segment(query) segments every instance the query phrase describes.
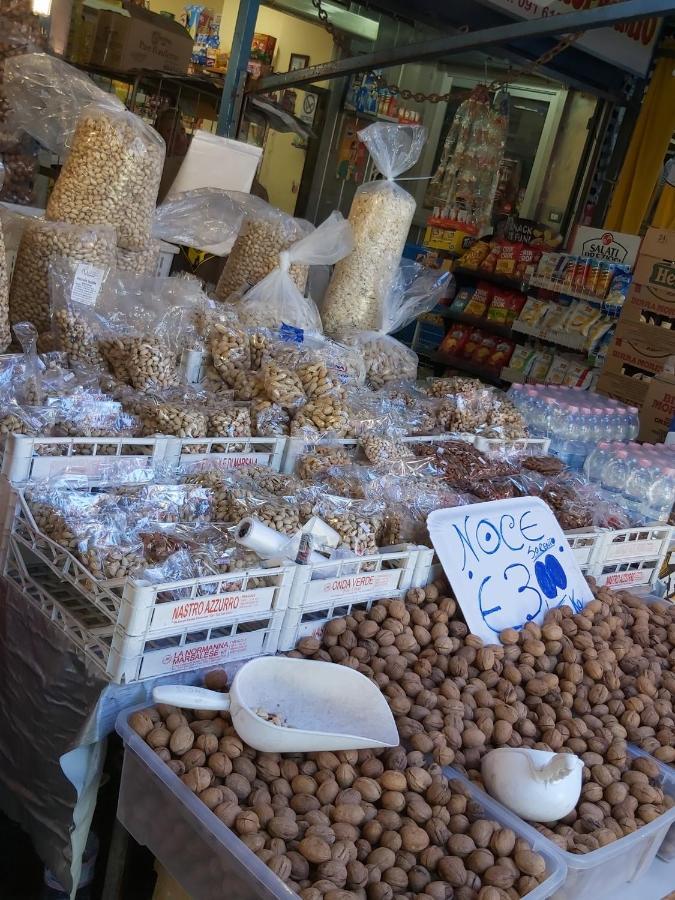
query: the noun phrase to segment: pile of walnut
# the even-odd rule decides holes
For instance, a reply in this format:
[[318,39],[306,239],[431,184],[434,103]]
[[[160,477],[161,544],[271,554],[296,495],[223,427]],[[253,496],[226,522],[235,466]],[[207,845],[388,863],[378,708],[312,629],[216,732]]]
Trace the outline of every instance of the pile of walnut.
[[[182,780],[270,869],[305,900],[392,900],[393,896],[431,900],[502,900],[524,896],[547,877],[545,860],[511,830],[487,818],[464,784],[447,781],[436,764],[424,769],[423,753],[396,748],[385,751],[367,750],[288,755],[255,752],[236,736],[228,715],[160,706],[132,714],[129,723]],[[206,686],[214,689],[226,688],[224,673],[215,670],[206,676]]]
[[292,655],[328,660],[356,668],[376,682],[388,699],[403,741],[415,751],[431,755],[439,765],[454,765],[480,784],[480,759],[490,748],[523,746],[578,754],[584,762],[582,795],[576,810],[559,823],[538,829],[564,849],[583,854],[631,833],[672,806],[674,798],[663,794],[654,760],[630,760],[626,743],[637,743],[666,763],[675,760],[675,718],[672,702],[675,677],[670,669],[675,661],[675,606],[664,602],[648,605],[628,593],[602,589],[579,615],[567,607],[550,611],[542,628],[530,622],[521,632],[510,630],[501,633],[502,645],[485,646],[458,617],[456,600],[441,595],[442,583],[409,591],[406,601],[384,599],[365,611],[328,622],[322,641],[304,637]]

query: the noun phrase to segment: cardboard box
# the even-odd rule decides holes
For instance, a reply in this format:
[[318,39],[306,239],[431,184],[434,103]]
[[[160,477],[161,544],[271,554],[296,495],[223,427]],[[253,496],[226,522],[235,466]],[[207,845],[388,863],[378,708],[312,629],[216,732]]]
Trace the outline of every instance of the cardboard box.
[[96,60],[97,65],[118,71],[127,71],[139,69],[148,69],[179,74],[186,74],[193,50],[193,40],[185,28],[169,18],[151,12],[130,2],[125,2],[123,11],[117,12],[102,11],[99,16],[92,58]]
[[651,327],[664,328],[663,323],[670,323],[675,330],[675,301],[665,296],[663,291],[658,291],[649,285],[633,283],[625,302],[621,314],[621,321],[633,323],[651,323]]
[[426,228],[423,244],[431,249],[442,250],[453,253],[461,254],[470,248],[471,245],[477,241],[475,237],[464,232],[431,226]]
[[606,356],[603,373],[633,376],[642,373],[648,377],[660,374],[666,366],[670,357],[675,355],[675,333],[667,329],[663,329],[648,325],[630,323],[620,319],[614,338]]
[[635,284],[644,285],[661,302],[675,307],[675,231],[665,229],[649,228],[643,240],[635,267],[633,280]]
[[600,393],[618,400],[623,403],[641,408],[648,391],[650,381],[637,379],[622,375],[612,374],[603,371],[598,378],[596,389]]
[[670,424],[675,414],[675,375],[665,372],[652,379],[648,386],[645,398],[640,411],[640,425],[639,440],[654,443],[663,442],[668,434]]

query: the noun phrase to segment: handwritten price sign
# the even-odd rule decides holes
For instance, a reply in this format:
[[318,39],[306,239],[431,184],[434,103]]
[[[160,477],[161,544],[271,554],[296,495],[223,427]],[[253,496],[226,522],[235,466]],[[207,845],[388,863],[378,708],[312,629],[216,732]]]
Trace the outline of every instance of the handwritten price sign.
[[548,506],[536,497],[487,502],[470,506],[433,511],[426,520],[432,541],[471,631],[487,642],[494,643],[501,631],[507,628],[519,629],[529,621],[541,623],[549,609],[568,604],[577,612],[592,599],[592,594],[563,532]]

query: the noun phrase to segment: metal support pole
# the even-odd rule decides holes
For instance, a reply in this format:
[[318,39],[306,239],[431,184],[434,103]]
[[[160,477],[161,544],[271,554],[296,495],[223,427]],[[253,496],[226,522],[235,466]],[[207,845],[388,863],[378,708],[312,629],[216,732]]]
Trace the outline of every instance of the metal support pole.
[[250,55],[250,50],[259,8],[260,0],[239,0],[239,6],[227,71],[223,88],[221,104],[216,131],[219,136],[236,137],[241,100],[241,89],[245,82],[247,66]]
[[447,35],[424,42],[396,47],[382,48],[372,52],[261,79],[251,88],[250,92],[268,92],[291,86],[331,79],[373,69],[445,57],[458,53],[506,44],[516,40],[587,31],[637,19],[666,16],[675,12],[675,0],[624,0],[624,2],[610,4],[562,15],[519,21],[471,32]]

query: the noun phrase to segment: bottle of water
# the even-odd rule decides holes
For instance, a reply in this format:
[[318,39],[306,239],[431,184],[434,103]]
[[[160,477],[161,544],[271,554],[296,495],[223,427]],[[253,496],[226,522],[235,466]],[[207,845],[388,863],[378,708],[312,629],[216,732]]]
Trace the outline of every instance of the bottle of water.
[[587,406],[581,408],[574,406],[570,408],[569,418],[570,424],[569,458],[568,465],[571,469],[581,470],[591,445],[590,432],[591,434],[590,410]]
[[573,439],[576,427],[576,421],[572,418],[570,407],[556,407],[557,411],[554,420],[550,435],[551,439],[549,450],[549,454],[555,456],[566,465],[570,465],[571,455],[571,443]]
[[660,522],[667,522],[671,514],[675,500],[675,467],[669,467],[664,469],[661,475],[652,482],[642,508],[642,514],[645,523]]
[[632,441],[636,438],[639,432],[639,411],[637,407],[631,406],[627,406],[627,440]]
[[611,455],[610,445],[606,442],[600,442],[587,456],[583,468],[584,473],[590,482],[595,483],[600,483],[604,469],[608,462]]
[[607,498],[615,502],[620,502],[628,471],[627,451],[623,450],[618,450],[613,453],[606,466],[602,474],[601,487]]
[[644,525],[643,510],[643,505],[652,485],[659,474],[658,468],[645,456],[639,457],[630,457],[630,469],[627,476],[623,496],[623,505],[632,523],[636,525]]

